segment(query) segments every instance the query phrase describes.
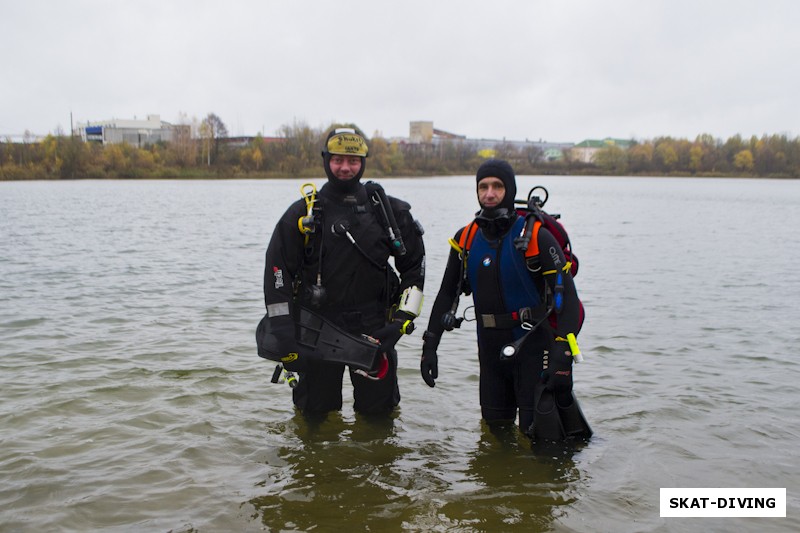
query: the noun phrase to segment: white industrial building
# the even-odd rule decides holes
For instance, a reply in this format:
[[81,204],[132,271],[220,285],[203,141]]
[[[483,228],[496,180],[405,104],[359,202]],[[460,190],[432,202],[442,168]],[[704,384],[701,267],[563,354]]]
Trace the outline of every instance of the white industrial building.
[[148,115],[145,120],[115,119],[82,123],[78,124],[76,130],[85,142],[98,142],[104,144],[112,144],[127,143],[134,146],[142,147],[162,141],[168,142],[174,140],[175,126],[160,119],[160,115]]

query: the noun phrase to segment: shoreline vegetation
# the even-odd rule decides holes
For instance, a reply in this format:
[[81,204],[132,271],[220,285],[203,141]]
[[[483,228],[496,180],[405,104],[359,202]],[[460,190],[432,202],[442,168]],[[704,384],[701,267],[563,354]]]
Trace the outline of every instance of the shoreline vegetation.
[[[458,139],[439,140],[435,143],[410,144],[386,139],[376,132],[368,141],[370,147],[367,170],[371,178],[471,175],[486,157],[496,157],[510,161],[519,175],[567,175],[779,178],[800,179],[800,138],[791,139],[787,135],[735,136],[723,141],[703,133],[692,141],[667,137],[639,141],[631,140],[628,146],[609,144],[597,149],[589,163],[583,162],[568,148],[560,158],[548,159],[540,149],[532,147],[522,149],[501,142],[492,150],[476,151],[473,145]],[[125,143],[104,145],[63,134],[49,135],[39,142],[20,142],[0,141],[0,181],[84,179],[239,179],[318,178],[322,177],[320,149],[329,128],[314,129],[302,124],[280,127],[277,137],[266,139],[258,135],[247,142],[232,142],[222,122],[220,127],[198,137],[186,137],[139,147]]]

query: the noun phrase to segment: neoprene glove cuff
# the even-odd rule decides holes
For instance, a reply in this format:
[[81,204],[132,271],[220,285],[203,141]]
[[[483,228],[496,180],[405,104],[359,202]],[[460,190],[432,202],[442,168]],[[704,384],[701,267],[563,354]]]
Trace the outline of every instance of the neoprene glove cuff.
[[411,320],[413,321],[416,317],[407,312],[398,310],[399,311],[395,311],[393,318],[394,320],[398,320],[402,322],[407,322],[405,321]]
[[401,333],[406,334],[410,334],[414,332],[415,326],[413,321],[416,317],[406,312],[402,311],[396,311],[394,315],[393,320],[401,324]]
[[437,349],[440,342],[440,336],[427,330],[422,334],[423,340],[423,352],[427,351],[431,351],[436,352]]

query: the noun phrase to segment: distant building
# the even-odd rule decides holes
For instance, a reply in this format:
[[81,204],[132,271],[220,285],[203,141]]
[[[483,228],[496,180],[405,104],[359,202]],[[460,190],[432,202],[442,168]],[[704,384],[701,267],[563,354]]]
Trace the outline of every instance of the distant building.
[[558,148],[554,147],[550,147],[543,150],[543,160],[549,162],[560,161],[564,159],[564,152],[568,147],[564,147]]
[[629,148],[632,141],[619,139],[606,138],[601,140],[585,140],[575,145],[570,151],[570,157],[575,161],[586,163],[593,163],[596,155],[601,149],[611,146],[616,146],[623,149]]
[[410,121],[409,143],[413,144],[430,143],[433,137],[433,121]]
[[459,135],[434,128],[432,121],[411,121],[408,142],[411,144],[422,144],[434,142],[443,139],[466,139],[464,135]]
[[176,126],[161,120],[159,115],[148,115],[146,120],[114,119],[102,121],[79,123],[76,128],[84,142],[96,142],[104,144],[112,144],[127,143],[134,146],[141,147],[163,141],[169,142],[179,135],[181,129],[190,129],[189,125],[180,125]]
[[[257,138],[256,136],[238,136],[236,137],[225,137],[219,139],[220,143],[229,146],[236,148],[242,148],[247,146],[254,142]],[[263,144],[284,143],[288,140],[283,137],[265,137],[261,136],[261,141]]]
[[501,146],[513,148],[518,150],[533,149],[541,151],[543,159],[547,161],[554,161],[561,160],[564,156],[564,151],[572,148],[574,143],[553,143],[541,141],[532,141],[528,140],[518,141],[503,139],[470,139],[463,135],[459,135],[435,128],[432,121],[411,121],[408,142],[410,144],[430,144],[437,145],[443,142],[459,142],[471,147],[477,152],[490,154]]

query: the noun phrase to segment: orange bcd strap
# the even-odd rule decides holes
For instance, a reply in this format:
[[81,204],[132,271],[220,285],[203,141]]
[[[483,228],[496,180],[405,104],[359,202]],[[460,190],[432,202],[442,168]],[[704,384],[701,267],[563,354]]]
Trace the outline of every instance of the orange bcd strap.
[[477,223],[473,221],[465,227],[459,239],[459,246],[463,251],[468,251],[471,244],[478,229]]
[[[470,248],[478,229],[479,229],[477,223],[473,221],[464,228],[459,239],[459,247],[463,250],[468,252]],[[530,240],[525,253],[526,258],[534,257],[539,255],[538,236],[538,232],[542,225],[542,221],[536,220],[533,227]]]
[[539,255],[538,236],[538,232],[542,225],[542,223],[540,220],[536,220],[533,227],[530,241],[528,242],[528,246],[525,253],[525,258],[535,257]]

